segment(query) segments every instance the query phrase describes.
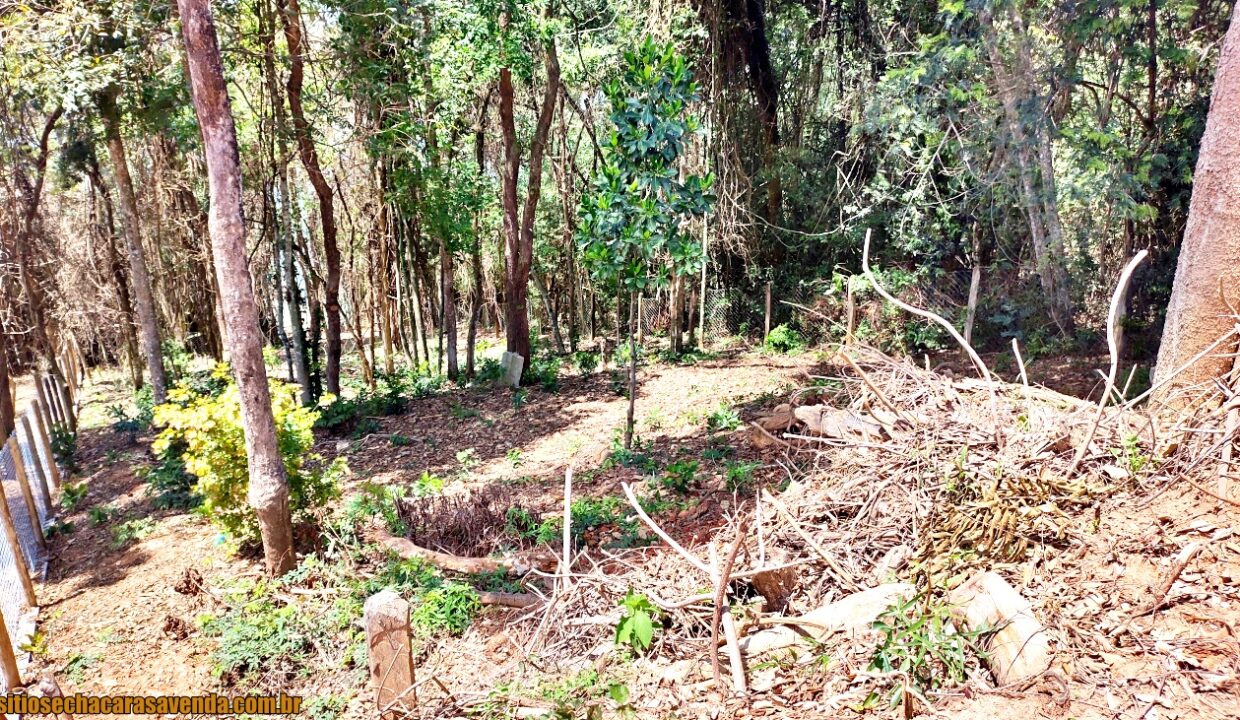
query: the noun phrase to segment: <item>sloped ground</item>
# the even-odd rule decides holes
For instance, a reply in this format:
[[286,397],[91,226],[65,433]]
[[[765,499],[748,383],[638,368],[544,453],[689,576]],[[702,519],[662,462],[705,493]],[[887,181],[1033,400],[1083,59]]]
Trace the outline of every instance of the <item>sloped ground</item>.
[[[487,608],[460,637],[439,632],[423,639],[417,652],[420,714],[529,717],[554,713],[580,717],[634,713],[641,717],[795,716],[852,718],[874,692],[869,712],[883,717],[908,711],[936,717],[1223,718],[1240,716],[1240,654],[1234,632],[1240,557],[1234,515],[1175,479],[1180,464],[1141,439],[1125,451],[1122,428],[1102,432],[1081,471],[1081,496],[1059,481],[1073,455],[1072,406],[1030,411],[1017,388],[1004,393],[1004,449],[991,445],[994,422],[985,393],[973,386],[945,390],[932,378],[889,368],[868,370],[876,384],[921,387],[891,401],[932,421],[879,437],[774,444],[746,431],[708,433],[708,416],[722,405],[737,406],[745,421],[766,417],[781,402],[853,407],[868,413],[880,406],[853,374],[808,355],[791,358],[741,354],[681,366],[660,364],[645,370],[637,414],[642,458],[629,464],[608,462],[627,405],[605,374],[565,378],[558,394],[532,390],[517,404],[508,391],[459,390],[413,401],[403,415],[383,418],[363,437],[323,437],[318,448],[325,456],[345,455],[354,473],[346,499],[365,482],[396,487],[416,485],[424,471],[445,478],[449,497],[496,486],[511,492],[510,500],[548,519],[561,512],[564,470],[575,468],[574,498],[623,498],[622,482],[661,501],[652,512],[657,523],[705,562],[710,541],[726,557],[741,517],[750,519],[735,566],[739,573],[779,554],[795,566],[796,586],[784,615],[793,615],[891,578],[947,585],[983,568],[996,569],[1029,599],[1052,639],[1053,669],[1029,683],[998,689],[976,654],[968,659],[968,680],[933,693],[930,707],[915,701],[888,710],[892,681],[867,669],[882,638],[874,631],[834,635],[804,651],[748,659],[749,697],[727,699],[710,682],[710,600],[662,611],[652,650],[638,656],[612,649],[618,602],[631,587],[669,605],[710,590],[710,581],[631,518],[601,522],[584,533],[572,586],[548,606],[524,610]],[[46,650],[36,663],[55,673],[65,691],[185,694],[273,687],[320,698],[312,717],[373,717],[374,708],[356,657],[356,617],[304,648],[298,661],[239,678],[214,674],[219,641],[197,619],[226,613],[261,575],[255,562],[226,554],[212,528],[196,516],[153,510],[135,470],[148,462],[145,441],[101,427],[83,433],[80,453],[88,495],[69,517],[76,531],[55,538],[51,578],[40,590]],[[1041,478],[1057,489],[1046,497],[1021,497],[1024,507],[1043,507],[1044,524],[1017,524],[994,537],[1029,540],[1026,552],[1007,555],[978,533],[1011,520],[986,516],[984,498],[955,496],[975,523],[953,520],[942,509],[949,475],[994,480],[998,461],[1007,476]],[[354,548],[263,595],[263,601],[303,617],[359,610],[346,600],[357,588],[340,580],[382,575],[386,560],[372,548]],[[699,462],[695,486],[682,496],[647,479],[679,459]],[[1174,556],[1192,541],[1203,547],[1162,594]],[[795,522],[765,502],[758,520],[752,488],[770,487]],[[533,576],[497,589],[550,594],[553,581]],[[974,552],[931,553],[935,528]],[[115,527],[148,517],[135,539],[120,543]],[[761,600],[745,580],[731,584],[739,605]],[[92,389],[96,419],[112,388],[100,383]],[[736,610],[743,633],[760,621],[756,610]],[[88,509],[106,506],[119,514],[95,525]],[[736,495],[727,486],[737,468],[749,468]],[[1103,467],[1140,465],[1115,479]],[[1056,441],[1062,428],[1068,441],[1041,449],[1039,439]],[[1158,610],[1140,614],[1156,598]]]

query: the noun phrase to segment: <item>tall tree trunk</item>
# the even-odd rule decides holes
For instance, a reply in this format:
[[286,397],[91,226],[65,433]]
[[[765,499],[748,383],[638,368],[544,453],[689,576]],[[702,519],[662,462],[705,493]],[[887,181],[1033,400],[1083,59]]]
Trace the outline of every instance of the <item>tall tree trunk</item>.
[[262,353],[262,335],[246,257],[240,164],[236,133],[228,95],[209,0],[177,0],[189,65],[193,99],[204,143],[208,172],[210,203],[210,233],[223,305],[229,319],[228,345],[239,390],[250,479],[247,496],[258,517],[267,571],[272,575],[280,575],[296,566],[293,544],[288,483],[279,449]]
[[108,267],[119,301],[121,317],[121,334],[125,349],[126,363],[129,367],[131,383],[135,392],[143,388],[142,360],[138,345],[135,319],[128,279],[115,242],[115,232],[114,213],[109,191],[102,179],[102,175],[96,162],[92,160],[87,171],[101,198],[104,208],[103,227],[105,248]]
[[1070,334],[1075,328],[1067,277],[1062,226],[1059,218],[1051,141],[1044,115],[1029,119],[1030,106],[1037,106],[1036,82],[1028,45],[1030,41],[1018,16],[1013,15],[1016,49],[1011,70],[1001,50],[993,16],[989,7],[984,7],[978,15],[1008,130],[1017,160],[1020,187],[1029,220],[1031,240],[1037,272],[1054,321],[1063,333]]
[[16,418],[13,397],[10,387],[12,380],[10,376],[8,360],[9,352],[9,337],[1,322],[0,325],[0,437],[6,438],[14,431]]
[[341,330],[339,293],[340,277],[340,254],[338,244],[332,191],[323,173],[312,137],[312,131],[304,112],[301,98],[304,76],[304,64],[300,10],[298,0],[283,0],[283,15],[285,35],[291,62],[290,73],[286,86],[300,158],[319,200],[326,268],[325,285],[326,347],[326,383],[328,392],[339,395],[340,379]]
[[522,214],[518,214],[518,181],[521,153],[516,140],[514,109],[514,93],[511,68],[501,68],[499,81],[500,119],[503,139],[504,159],[501,181],[506,264],[505,279],[506,350],[524,356],[528,368],[530,351],[528,294],[533,252],[533,228],[540,194],[543,158],[559,92],[560,72],[554,40],[547,42],[545,50],[546,87],[530,150],[528,187]]
[[1211,104],[1198,156],[1188,219],[1166,318],[1154,379],[1155,385],[1167,381],[1156,392],[1153,400],[1175,407],[1189,406],[1199,392],[1214,393],[1213,381],[1226,375],[1233,367],[1233,358],[1240,347],[1235,336],[1173,379],[1171,374],[1234,328],[1238,320],[1231,309],[1240,305],[1240,124],[1240,11],[1234,11],[1219,57]]
[[141,235],[136,197],[130,173],[123,139],[121,135],[119,111],[116,105],[116,90],[109,90],[100,97],[99,108],[118,194],[122,233],[127,247],[135,309],[139,327],[140,346],[145,359],[155,403],[163,403],[166,397],[167,380],[162,359],[160,335],[152,285]]

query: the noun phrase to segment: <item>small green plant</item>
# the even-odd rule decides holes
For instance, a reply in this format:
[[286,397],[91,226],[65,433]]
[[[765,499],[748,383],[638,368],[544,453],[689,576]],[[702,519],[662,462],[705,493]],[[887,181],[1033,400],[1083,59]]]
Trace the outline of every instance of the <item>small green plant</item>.
[[515,468],[522,466],[523,460],[522,451],[516,447],[512,447],[506,453],[506,460]]
[[60,519],[55,519],[45,529],[45,538],[51,538],[60,535],[66,535],[74,533],[76,528],[73,522]]
[[805,350],[805,341],[797,331],[786,324],[781,324],[771,330],[764,343],[764,348],[770,352],[785,354],[794,354]]
[[1151,459],[1141,448],[1138,436],[1132,433],[1126,433],[1122,439],[1120,448],[1112,448],[1111,454],[1131,475],[1136,476],[1149,466]]
[[755,483],[754,471],[762,466],[760,462],[753,462],[738,461],[726,463],[725,476],[726,489],[730,492],[748,493],[752,491]]
[[359,493],[350,497],[345,507],[345,519],[355,526],[367,522],[371,518],[377,516],[383,518],[385,527],[391,534],[399,536],[404,535],[408,532],[408,527],[400,515],[398,508],[399,501],[408,495],[408,490],[403,487],[390,486],[369,482],[365,482],[361,484]]
[[92,524],[96,526],[106,523],[116,516],[119,511],[114,507],[107,505],[101,506],[94,506],[88,509],[88,515]]
[[111,530],[112,539],[111,544],[112,549],[120,549],[132,542],[140,540],[150,534],[155,529],[156,523],[152,518],[139,518],[130,520],[115,526]]
[[77,439],[75,434],[64,425],[54,424],[51,429],[51,435],[50,439],[51,449],[54,459],[67,474],[72,474],[78,470],[76,457],[77,447]]
[[583,375],[587,375],[591,374],[596,370],[600,363],[600,353],[591,351],[578,351],[572,354],[572,362],[575,368]]
[[707,426],[709,431],[714,432],[725,432],[737,429],[742,423],[739,413],[733,408],[726,404],[722,404],[707,416]]
[[469,447],[461,450],[456,453],[455,457],[462,470],[466,472],[470,472],[479,465],[481,461],[477,456],[476,448]]
[[620,603],[621,617],[616,627],[615,644],[630,646],[635,652],[640,654],[650,647],[653,641],[655,616],[657,609],[644,594],[637,593],[630,589]]
[[66,512],[72,512],[81,502],[86,497],[88,490],[87,486],[83,483],[67,483],[62,486],[61,505]]
[[413,497],[424,497],[441,494],[443,492],[444,484],[444,479],[427,471],[424,471],[418,479],[413,483],[412,490]]
[[687,493],[694,484],[699,466],[697,460],[681,459],[670,464],[665,469],[661,485],[666,488],[682,494]]
[[184,443],[174,442],[167,447],[156,453],[156,463],[151,466],[137,469],[136,473],[148,483],[148,492],[152,497],[152,504],[158,509],[190,509],[196,507],[201,501],[201,497],[195,491],[196,478],[187,471],[182,455],[184,451]]
[[890,699],[893,707],[901,701],[906,691],[928,705],[927,693],[962,682],[966,679],[970,663],[977,654],[975,641],[986,629],[964,632],[957,630],[947,605],[921,594],[895,604],[878,617],[873,626],[883,637],[868,666],[871,671],[898,674],[902,680],[892,691]]
[[467,629],[481,608],[478,593],[472,586],[458,582],[447,582],[441,586],[430,590],[423,595],[420,602],[411,614],[411,622],[416,629],[429,634],[445,632],[458,636]]
[[412,438],[399,434],[392,434],[389,439],[392,446],[399,447],[404,447],[411,446],[414,442]]
[[48,650],[48,637],[43,631],[35,630],[31,635],[29,639],[19,645],[19,649],[37,656],[42,656],[47,654]]
[[712,442],[702,453],[703,460],[719,462],[731,457],[735,454],[735,448],[731,445],[726,443],[716,443]]
[[518,388],[512,392],[511,400],[513,409],[519,409],[527,403],[528,393],[525,388]]
[[477,409],[469,408],[454,402],[450,408],[450,413],[453,418],[458,420],[462,420],[479,417],[482,414]]
[[312,625],[314,619],[298,612],[297,606],[282,603],[272,598],[260,586],[241,598],[241,602],[221,615],[200,618],[200,624],[205,635],[216,638],[219,645],[212,655],[214,674],[232,684],[258,672],[290,674],[302,665],[312,645],[312,638],[319,630]]
[[347,707],[347,698],[336,695],[328,694],[310,698],[305,706],[304,712],[309,720],[336,720],[342,716]]
[[79,653],[75,652],[71,654],[62,671],[67,678],[76,685],[80,685],[85,679],[86,673],[97,664],[101,657],[100,655],[93,653]]

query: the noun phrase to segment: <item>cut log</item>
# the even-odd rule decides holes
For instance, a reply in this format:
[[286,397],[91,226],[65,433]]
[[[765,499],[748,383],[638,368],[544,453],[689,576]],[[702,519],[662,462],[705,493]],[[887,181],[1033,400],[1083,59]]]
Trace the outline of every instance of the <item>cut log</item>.
[[418,546],[408,539],[395,537],[381,530],[376,533],[376,539],[380,544],[406,559],[415,559],[424,561],[442,569],[460,573],[481,574],[501,572],[510,575],[522,575],[534,568],[544,572],[554,572],[558,561],[553,555],[528,553],[510,557],[499,558],[485,557],[464,557],[436,551]]
[[866,440],[877,437],[881,438],[884,433],[883,426],[876,422],[870,417],[847,410],[842,410],[822,405],[811,405],[794,408],[793,413],[796,420],[805,425],[807,433],[840,439],[862,438]]
[[543,604],[543,600],[535,595],[528,593],[513,593],[501,592],[481,591],[478,593],[480,604],[485,605],[518,608],[527,608]]
[[764,598],[763,608],[764,612],[782,612],[787,605],[789,599],[796,587],[798,579],[798,565],[786,564],[787,558],[776,553],[771,559],[775,567],[757,573],[752,577],[751,581],[757,591]]
[[867,628],[886,610],[898,601],[905,600],[915,594],[915,587],[906,583],[890,583],[852,594],[798,617],[778,618],[779,626],[760,631],[742,640],[740,644],[742,653],[749,657],[794,645],[804,639],[820,641],[837,632],[854,632]]
[[786,403],[777,406],[771,413],[771,414],[756,421],[761,428],[769,432],[782,432],[788,430],[794,421],[794,417],[792,409],[790,405]]
[[1044,672],[1050,667],[1051,653],[1046,630],[1036,618],[1028,601],[1006,581],[994,572],[984,572],[954,590],[949,597],[958,619],[967,629],[976,630],[999,628],[990,638],[986,662],[998,685],[1004,685],[1025,681]]
[[382,720],[394,720],[405,717],[418,705],[416,695],[412,691],[415,679],[411,647],[410,604],[392,590],[384,590],[367,599],[364,606],[364,624],[366,629],[370,679],[376,694],[376,707]]

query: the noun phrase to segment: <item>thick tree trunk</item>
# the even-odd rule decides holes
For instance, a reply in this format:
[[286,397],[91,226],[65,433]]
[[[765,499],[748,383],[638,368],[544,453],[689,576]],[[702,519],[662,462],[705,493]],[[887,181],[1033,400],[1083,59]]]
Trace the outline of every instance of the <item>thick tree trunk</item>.
[[443,324],[442,332],[446,339],[446,350],[447,376],[454,381],[459,377],[459,370],[457,340],[457,322],[456,295],[454,285],[454,267],[452,255],[445,243],[441,241],[441,280],[443,299]]
[[117,188],[122,231],[127,247],[135,309],[138,322],[140,346],[145,359],[155,401],[161,403],[166,399],[167,380],[163,363],[159,329],[152,284],[141,236],[138,209],[124,144],[120,131],[120,120],[113,90],[101,96],[99,108]]
[[326,341],[326,383],[328,392],[338,395],[340,391],[340,369],[341,333],[339,292],[340,278],[340,261],[332,191],[323,173],[312,137],[312,131],[303,109],[301,97],[304,74],[304,63],[300,11],[298,0],[283,0],[283,15],[285,35],[291,62],[290,73],[287,83],[288,101],[293,120],[300,158],[319,200],[324,247],[324,259],[326,266],[325,289]]
[[[1240,306],[1240,11],[1234,13],[1220,53],[1211,104],[1194,175],[1190,210],[1165,323],[1154,380],[1156,385],[1171,377],[1172,373],[1235,327],[1238,321],[1231,308]],[[1228,341],[1156,390],[1154,400],[1176,408],[1190,404],[1200,393],[1215,393],[1214,380],[1225,376],[1233,368],[1233,356],[1240,347],[1234,334]]]
[[121,331],[127,364],[130,371],[131,383],[135,392],[143,387],[142,361],[136,333],[136,325],[128,279],[115,242],[115,229],[113,208],[108,189],[104,184],[97,164],[93,162],[88,168],[91,181],[95,185],[104,206],[103,231],[108,268],[119,300],[121,319]]
[[49,144],[52,131],[63,114],[63,108],[57,107],[49,116],[44,125],[34,166],[35,176],[33,180],[15,171],[15,180],[24,197],[20,235],[16,240],[16,253],[22,289],[26,298],[36,339],[51,371],[59,377],[59,371],[55,361],[56,349],[51,326],[53,322],[44,309],[42,290],[36,277],[34,264],[31,252],[34,241],[36,224],[49,154]]
[[262,335],[246,257],[240,162],[234,123],[227,91],[209,0],[177,0],[189,64],[193,99],[204,143],[208,171],[210,204],[210,232],[223,306],[229,320],[228,345],[239,389],[250,479],[247,498],[258,516],[267,570],[271,575],[280,575],[296,566],[289,505],[289,488],[279,448],[262,353]]

